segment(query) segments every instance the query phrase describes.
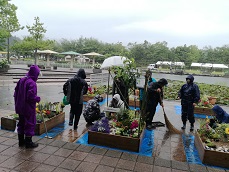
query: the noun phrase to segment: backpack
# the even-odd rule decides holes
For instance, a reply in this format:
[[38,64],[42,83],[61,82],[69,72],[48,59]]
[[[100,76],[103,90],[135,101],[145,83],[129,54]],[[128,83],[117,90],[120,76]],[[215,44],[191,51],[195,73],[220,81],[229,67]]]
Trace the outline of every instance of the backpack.
[[63,86],[63,92],[66,97],[66,101],[69,102],[70,102],[71,94],[71,79],[67,80]]

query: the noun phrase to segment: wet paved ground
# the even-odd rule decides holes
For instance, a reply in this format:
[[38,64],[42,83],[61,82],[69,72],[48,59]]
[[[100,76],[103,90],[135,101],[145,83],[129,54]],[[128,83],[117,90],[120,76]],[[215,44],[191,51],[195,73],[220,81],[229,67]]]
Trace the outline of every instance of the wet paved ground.
[[[110,150],[105,148],[101,148],[76,144],[75,142],[86,130],[86,124],[82,115],[81,117],[78,130],[73,130],[72,127],[69,127],[59,135],[53,139],[49,139],[36,137],[33,138],[40,144],[38,148],[31,150],[20,149],[17,144],[17,133],[4,130],[0,130],[0,171],[82,171],[113,171],[117,172],[132,171],[178,172],[187,171],[226,171],[194,164],[190,164],[186,162],[186,157],[182,140],[182,136],[179,134],[170,135],[165,127],[160,127],[155,130],[154,137],[154,147],[152,157],[141,156],[118,151]],[[12,81],[10,77],[1,76],[0,79],[0,117],[14,113],[13,94],[15,85]],[[63,96],[62,89],[63,83],[38,83],[38,94],[42,100],[46,100],[52,102],[61,101]],[[164,101],[165,107],[165,111],[171,123],[178,129],[180,129],[181,125],[180,115],[176,115],[174,106],[181,103],[178,101]],[[159,121],[164,123],[163,111],[160,107],[153,120]],[[66,115],[65,117],[68,121],[69,106],[64,109]],[[194,133],[189,133],[189,125],[183,134],[187,135],[191,135]],[[195,124],[195,128],[198,128],[198,119]],[[229,107],[222,107],[225,109],[229,110]]]

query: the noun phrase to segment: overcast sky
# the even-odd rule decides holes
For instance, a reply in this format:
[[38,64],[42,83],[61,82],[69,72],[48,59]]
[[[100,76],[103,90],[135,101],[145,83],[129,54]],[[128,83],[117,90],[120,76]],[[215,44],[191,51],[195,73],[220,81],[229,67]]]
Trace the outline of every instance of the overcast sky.
[[[88,38],[95,38],[103,42],[114,43],[121,42],[125,45],[130,42],[143,43],[145,39],[151,43],[166,41],[169,47],[173,47],[187,45],[196,45],[200,48],[205,46],[220,47],[229,43],[229,0],[11,0],[10,2],[14,4],[18,7],[17,14],[19,21],[21,25],[33,25],[34,21],[34,17],[38,16],[47,30],[45,36],[46,38],[59,40],[63,38],[70,40],[78,39],[82,36]],[[28,35],[27,29],[23,29],[25,30],[12,34],[21,38]]]

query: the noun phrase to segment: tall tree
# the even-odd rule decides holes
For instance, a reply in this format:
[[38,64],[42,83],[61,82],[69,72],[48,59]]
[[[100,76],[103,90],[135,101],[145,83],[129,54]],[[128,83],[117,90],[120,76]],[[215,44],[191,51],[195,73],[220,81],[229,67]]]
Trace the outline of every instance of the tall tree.
[[9,38],[10,38],[12,33],[24,28],[25,27],[21,27],[21,26],[19,23],[16,13],[17,7],[13,4],[9,3],[9,1],[7,0],[0,0],[0,24],[1,22],[0,31],[0,38],[3,39],[4,37],[7,38],[7,59],[9,63],[9,48],[10,50],[9,43]]
[[43,43],[42,42],[43,37],[44,39],[44,32],[45,34],[47,30],[42,26],[45,24],[40,22],[40,18],[39,17],[35,17],[35,19],[34,17],[35,23],[31,26],[26,25],[26,29],[27,28],[29,33],[30,33],[32,37],[35,42],[34,41],[35,45],[34,54],[35,64],[39,63],[37,61],[37,51],[39,47],[39,44]]

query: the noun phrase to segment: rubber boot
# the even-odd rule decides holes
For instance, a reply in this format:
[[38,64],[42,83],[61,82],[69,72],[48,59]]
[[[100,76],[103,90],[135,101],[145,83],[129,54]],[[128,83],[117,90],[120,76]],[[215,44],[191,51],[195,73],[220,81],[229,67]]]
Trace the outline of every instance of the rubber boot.
[[25,141],[24,134],[18,134],[19,146],[19,147],[23,147],[25,145]]
[[194,124],[191,123],[190,132],[193,132],[194,130]]
[[70,112],[69,115],[69,126],[72,126],[73,124],[74,114]]
[[30,136],[26,136],[25,139],[25,147],[28,148],[34,148],[38,147],[38,144],[33,142],[32,141],[32,137]]
[[183,130],[187,129],[186,128],[186,122],[183,122],[183,126],[180,128]]

